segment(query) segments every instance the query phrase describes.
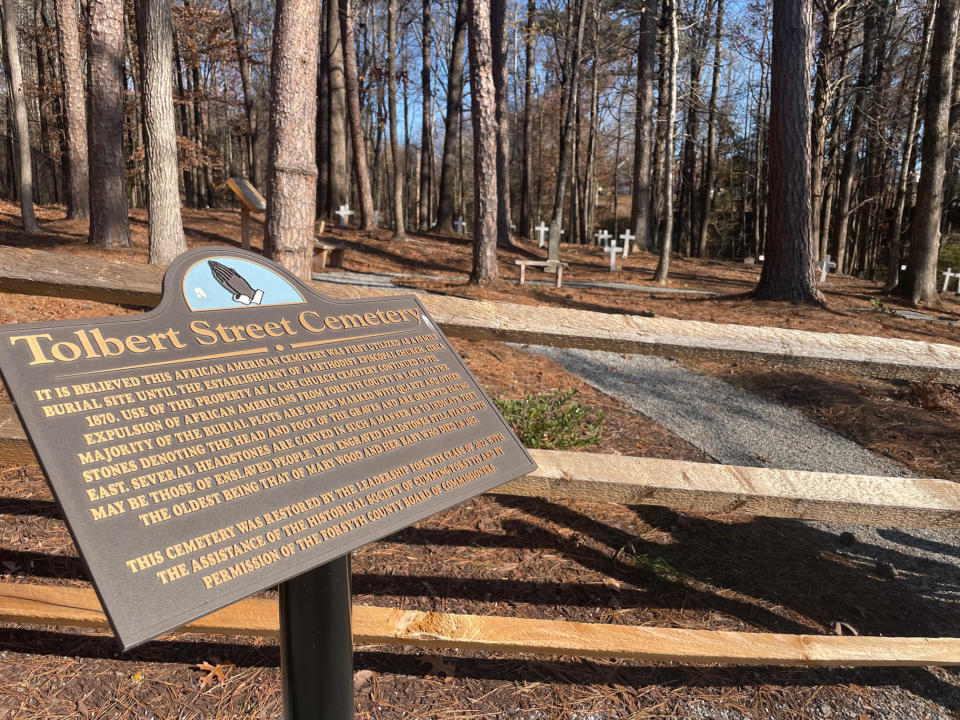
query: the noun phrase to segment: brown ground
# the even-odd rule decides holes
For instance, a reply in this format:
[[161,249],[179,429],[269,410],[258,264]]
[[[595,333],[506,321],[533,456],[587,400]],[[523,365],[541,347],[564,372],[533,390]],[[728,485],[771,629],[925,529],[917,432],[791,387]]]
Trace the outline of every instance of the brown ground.
[[[442,611],[690,628],[827,633],[841,620],[864,634],[960,636],[960,614],[945,593],[914,594],[849,553],[837,536],[798,522],[741,517],[690,516],[659,509],[484,496],[445,512],[354,554],[354,592],[358,603]],[[418,651],[360,647],[356,655],[358,717],[572,719],[641,718],[908,718],[960,716],[960,675],[951,670],[843,670],[700,668],[450,652],[435,658]],[[154,642],[120,656],[110,635],[59,632],[54,628],[0,627],[0,718],[275,718],[281,716],[276,644],[183,638]],[[515,258],[542,255],[531,243],[500,255],[505,282],[480,289],[466,284],[470,249],[461,239],[416,236],[405,244],[336,230],[329,236],[350,246],[345,263],[349,270],[459,276],[448,280],[416,280],[407,284],[458,295],[615,312],[644,312],[691,319],[894,336],[956,343],[957,328],[943,323],[908,320],[864,309],[880,294],[876,285],[848,278],[830,278],[827,309],[753,302],[742,297],[755,283],[760,269],[731,263],[674,260],[673,286],[724,292],[718,297],[652,295],[646,292],[517,286]],[[918,473],[953,479],[960,477],[960,398],[957,388],[704,364],[699,366],[751,391],[774,397]],[[577,388],[581,402],[608,413],[601,444],[594,451],[707,461],[702,453],[614,399],[600,394],[550,361],[495,343],[454,341],[470,368],[493,394],[518,397],[555,388]],[[0,466],[0,580],[85,585],[85,572],[37,468]],[[134,251],[92,250],[85,243],[86,224],[64,221],[61,208],[43,208],[39,214],[46,232],[39,240],[15,232],[16,207],[0,202],[0,242],[131,261],[146,260],[144,214],[134,214]],[[132,312],[91,302],[0,294],[0,323]],[[598,249],[564,247],[569,279],[647,283],[655,260],[644,252],[629,258],[626,270],[611,275]],[[240,216],[233,211],[184,212],[190,245],[237,243]],[[202,688],[197,663],[231,663],[224,680]],[[939,314],[960,320],[960,303],[951,297]],[[930,576],[942,576],[945,568],[929,568]]]

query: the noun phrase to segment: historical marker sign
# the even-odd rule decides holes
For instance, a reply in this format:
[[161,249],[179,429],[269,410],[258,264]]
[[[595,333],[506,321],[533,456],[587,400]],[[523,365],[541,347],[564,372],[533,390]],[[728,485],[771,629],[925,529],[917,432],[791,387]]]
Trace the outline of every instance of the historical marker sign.
[[140,316],[0,326],[0,370],[119,639],[128,648],[350,551],[535,468],[534,463],[413,295],[339,302],[319,296],[277,266],[253,254],[224,250],[186,252],[167,271],[159,308]]

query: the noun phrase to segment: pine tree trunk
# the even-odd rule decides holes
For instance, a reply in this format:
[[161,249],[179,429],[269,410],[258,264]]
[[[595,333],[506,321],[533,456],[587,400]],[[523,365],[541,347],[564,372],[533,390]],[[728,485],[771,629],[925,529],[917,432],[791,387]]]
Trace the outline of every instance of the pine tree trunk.
[[320,59],[317,71],[316,146],[316,161],[318,169],[318,178],[316,188],[316,218],[329,218],[334,208],[329,207],[330,147],[329,58],[328,37],[326,25],[328,7],[325,3],[321,9],[321,24],[319,33]]
[[[559,141],[559,155],[553,208],[548,238],[548,261],[552,263],[555,271],[559,256],[564,195],[569,171],[571,147],[571,135],[574,130],[575,109],[579,91],[579,83],[581,72],[581,53],[588,0],[579,0],[579,4],[569,7],[569,13],[577,12],[577,20],[571,35],[568,39],[564,63],[569,89],[567,94],[566,109],[562,123]],[[571,235],[575,228],[570,227]]]
[[588,128],[587,144],[583,186],[582,217],[582,241],[590,245],[592,230],[595,224],[594,219],[596,195],[595,188],[596,144],[598,129],[599,96],[598,87],[598,76],[600,59],[599,38],[599,28],[600,22],[598,2],[594,0],[594,29],[590,97],[590,120]]
[[168,264],[186,249],[181,220],[175,123],[172,92],[173,82],[173,48],[171,6],[166,0],[136,0],[135,4],[140,58],[141,96],[146,153],[146,166],[148,182],[149,263]]
[[388,73],[388,104],[390,147],[393,169],[393,201],[392,206],[394,222],[394,240],[406,241],[405,222],[405,183],[404,162],[400,155],[398,136],[397,97],[397,70],[396,51],[398,35],[398,0],[388,0],[388,46],[387,51]]
[[244,107],[247,124],[247,161],[251,182],[256,186],[259,181],[258,142],[258,115],[253,95],[251,80],[251,71],[248,46],[249,39],[244,28],[242,10],[247,10],[246,0],[228,0],[239,67]]
[[339,0],[339,15],[344,51],[344,78],[348,116],[353,154],[353,164],[360,203],[361,228],[365,231],[371,231],[377,228],[366,155],[366,145],[363,132],[357,73],[355,35],[351,8],[349,0]]
[[664,156],[661,182],[664,207],[658,264],[654,274],[654,281],[664,285],[668,277],[673,230],[673,177],[675,129],[677,100],[677,75],[679,55],[678,8],[676,0],[664,0],[664,12],[668,25],[668,34],[666,55],[668,59],[668,72],[665,81],[667,91],[666,112],[664,123],[664,135],[665,141],[662,146],[662,152]]
[[463,60],[467,31],[467,0],[458,0],[447,82],[448,89],[446,107],[444,141],[441,162],[437,216],[437,232],[449,234],[453,233],[453,219],[456,202],[456,181],[459,128],[459,119],[461,110],[463,90]]
[[944,200],[944,182],[949,144],[949,125],[954,73],[954,57],[960,21],[960,0],[940,0],[935,14],[924,115],[924,130],[921,148],[921,173],[917,191],[917,199],[909,236],[910,251],[907,272],[900,286],[901,294],[914,305],[939,303],[937,288],[937,262],[940,244],[940,223]]
[[828,121],[827,112],[833,94],[830,90],[832,79],[832,71],[838,9],[835,3],[824,4],[821,8],[822,24],[816,63],[816,72],[813,105],[812,143],[811,154],[812,163],[811,170],[812,205],[811,222],[812,234],[818,259],[823,259],[820,250],[821,224],[820,219],[823,205],[824,187],[823,175]]
[[58,37],[63,79],[63,120],[67,166],[67,219],[89,217],[89,173],[87,155],[86,112],[82,73],[78,16],[75,0],[56,0]]
[[524,28],[525,66],[524,95],[524,105],[522,121],[522,145],[523,149],[521,173],[520,210],[518,233],[521,237],[530,238],[532,233],[532,195],[531,186],[533,149],[532,142],[533,89],[535,60],[535,30],[536,0],[528,0],[526,24]]
[[432,27],[431,0],[423,0],[422,25],[423,40],[422,45],[422,67],[421,71],[422,105],[420,175],[420,188],[418,208],[419,231],[425,232],[430,229],[430,218],[433,177],[433,128],[431,47],[432,49]]
[[265,224],[265,252],[296,276],[306,281],[310,279],[313,249],[317,168],[315,159],[316,69],[319,46],[319,4],[310,0],[277,0],[271,66],[270,109],[267,177],[267,208]]
[[18,149],[19,171],[19,197],[21,209],[21,221],[24,229],[28,232],[35,232],[39,230],[34,214],[33,201],[33,173],[28,119],[20,54],[17,25],[19,10],[16,0],[3,0],[3,9],[4,41],[9,72],[8,81],[8,88],[13,101],[14,119]]
[[[673,234],[680,253],[689,256],[693,254],[694,233],[697,225],[696,190],[696,150],[699,133],[699,102],[704,43],[703,38],[706,34],[698,32],[698,39],[690,51],[689,66],[690,74],[687,105],[686,124],[682,154],[682,166],[678,196],[679,203],[677,224]],[[698,15],[700,8],[695,4],[692,10],[694,15]],[[708,16],[707,25],[711,22]]]
[[813,240],[811,234],[811,189],[810,185],[811,99],[810,69],[812,62],[812,0],[773,0],[773,18],[769,141],[768,216],[765,258],[755,295],[757,299],[802,302],[822,302],[823,298],[815,286]]
[[652,197],[652,167],[654,144],[653,105],[654,67],[656,58],[657,16],[656,0],[642,0],[638,35],[636,101],[635,122],[634,159],[631,189],[632,199],[630,226],[635,237],[636,249],[652,249]]
[[510,247],[513,243],[511,232],[512,216],[511,202],[510,151],[510,121],[509,112],[506,15],[507,11],[506,0],[490,0],[490,11],[493,75],[496,97],[497,176],[497,242],[500,247]]
[[123,151],[123,97],[121,81],[121,66],[123,55],[123,3],[119,0],[88,0],[88,100],[87,117],[90,188],[97,188],[90,198],[90,243],[110,247],[131,247],[125,180],[125,171]]
[[495,61],[491,33],[491,7],[485,0],[469,0],[469,40],[472,118],[474,137],[474,211],[472,283],[483,283],[498,280],[498,273],[496,254],[498,235],[498,173],[497,96],[494,74]]
[[327,204],[330,212],[334,213],[343,204],[349,201],[349,182],[347,159],[347,120],[343,46],[341,42],[341,27],[338,16],[339,6],[337,0],[329,0],[324,4],[328,9],[328,15],[326,19],[326,30],[328,54],[329,132],[329,146],[330,160],[328,182],[328,197]]
[[716,175],[717,151],[717,109],[720,80],[721,45],[723,25],[724,7],[723,0],[717,0],[714,41],[714,54],[711,93],[708,110],[708,128],[706,153],[702,183],[700,190],[700,205],[697,247],[697,255],[702,258],[706,258],[709,232],[709,226]]

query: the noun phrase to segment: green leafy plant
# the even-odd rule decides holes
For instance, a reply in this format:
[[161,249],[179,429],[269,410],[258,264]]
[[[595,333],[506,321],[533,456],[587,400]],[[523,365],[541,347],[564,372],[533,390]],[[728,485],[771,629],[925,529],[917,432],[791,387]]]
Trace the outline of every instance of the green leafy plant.
[[876,312],[879,312],[888,314],[892,314],[894,311],[878,298],[871,298],[870,303],[871,309]]
[[591,412],[575,399],[576,389],[558,390],[551,393],[531,395],[519,400],[512,400],[500,397],[494,398],[494,403],[514,429],[521,441],[528,447],[560,450],[592,445],[598,442],[605,415],[603,411]]

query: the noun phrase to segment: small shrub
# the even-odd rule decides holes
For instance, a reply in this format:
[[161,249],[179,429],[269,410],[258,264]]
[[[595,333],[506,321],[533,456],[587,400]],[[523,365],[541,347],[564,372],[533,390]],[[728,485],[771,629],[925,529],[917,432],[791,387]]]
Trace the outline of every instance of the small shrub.
[[592,413],[579,402],[574,400],[576,388],[529,396],[520,400],[511,400],[500,397],[494,398],[494,403],[526,447],[561,450],[592,445],[598,442],[605,414],[601,411]]
[[887,306],[884,302],[877,298],[871,298],[870,303],[871,309],[876,312],[879,312],[889,314],[893,314],[894,311]]

